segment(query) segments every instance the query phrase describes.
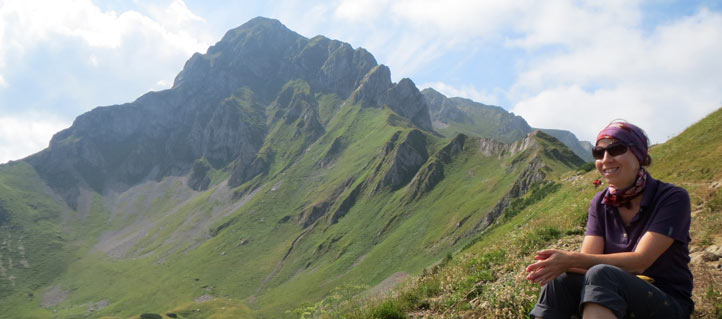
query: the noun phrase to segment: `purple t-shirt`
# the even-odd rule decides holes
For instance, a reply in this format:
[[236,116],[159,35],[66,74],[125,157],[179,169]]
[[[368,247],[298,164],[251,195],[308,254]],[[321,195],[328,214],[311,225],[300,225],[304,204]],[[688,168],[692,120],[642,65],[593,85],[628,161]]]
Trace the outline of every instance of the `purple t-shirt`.
[[654,285],[661,290],[683,302],[691,310],[694,304],[691,299],[693,284],[693,277],[688,265],[690,260],[688,245],[691,239],[689,232],[691,219],[691,209],[689,196],[686,190],[671,184],[661,182],[654,179],[648,174],[646,187],[642,198],[640,211],[632,220],[629,227],[625,226],[616,207],[602,203],[602,199],[608,190],[606,189],[596,194],[589,209],[586,234],[603,237],[605,242],[604,249],[604,254],[634,251],[641,237],[648,231],[665,235],[674,239],[673,244],[642,274],[654,278]]

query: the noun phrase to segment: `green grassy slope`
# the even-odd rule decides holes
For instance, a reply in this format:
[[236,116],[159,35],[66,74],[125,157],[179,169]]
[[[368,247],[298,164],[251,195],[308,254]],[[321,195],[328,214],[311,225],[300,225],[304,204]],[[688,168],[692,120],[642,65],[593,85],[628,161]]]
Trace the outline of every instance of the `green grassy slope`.
[[[347,284],[373,285],[400,274],[414,274],[474,239],[481,220],[509,190],[532,159],[543,158],[545,174],[556,174],[576,164],[559,162],[557,158],[564,158],[564,148],[545,135],[533,137],[525,149],[519,143],[513,151],[482,155],[479,149],[484,140],[468,138],[452,156],[450,152],[460,139],[451,141],[424,133],[430,158],[423,170],[434,163],[443,169],[444,178],[409,201],[409,194],[420,182],[409,181],[394,190],[377,186],[394,163],[393,152],[382,151],[403,141],[416,129],[389,109],[374,109],[346,106],[329,121],[326,133],[283,169],[273,170],[261,180],[248,182],[264,186],[236,201],[224,199],[223,183],[212,186],[208,191],[193,193],[180,181],[171,179],[145,184],[119,195],[105,198],[95,195],[83,223],[63,222],[56,216],[53,224],[72,236],[60,244],[75,251],[56,250],[42,259],[60,265],[54,278],[39,278],[36,285],[21,289],[10,289],[13,293],[0,301],[6,316],[19,317],[54,313],[62,317],[128,317],[148,312],[154,313],[177,312],[183,318],[201,314],[225,318],[249,316],[292,317],[287,311],[295,309],[305,302],[320,300]],[[31,175],[33,170],[23,163],[4,167],[3,179],[13,178],[12,169],[25,168],[24,174]],[[308,212],[325,204],[328,212],[308,224]],[[129,245],[124,247],[100,245],[108,235]],[[62,207],[53,207],[53,213],[64,212],[74,220],[77,213]],[[217,221],[201,231],[192,231],[200,224],[215,217]],[[140,231],[124,233],[124,229],[142,224],[147,226]],[[41,244],[46,234],[38,230],[34,243]],[[53,302],[44,300],[49,295],[66,295]],[[233,212],[227,206],[235,207],[239,201],[248,201]],[[333,217],[342,209],[348,209],[341,217]],[[352,196],[354,205],[344,206]],[[63,259],[53,255],[64,252]],[[43,186],[35,176],[37,187]]]
[[[545,246],[577,250],[581,244],[589,201],[598,190],[591,183],[600,176],[595,170],[587,172],[579,171],[560,175],[553,182],[530,192],[505,211],[501,218],[478,238],[474,244],[457,254],[443,265],[430,268],[421,275],[413,278],[395,292],[395,297],[372,301],[347,298],[345,311],[315,316],[322,317],[371,318],[389,317],[402,318],[410,317],[435,318],[525,318],[535,302],[540,288],[525,281],[524,267],[533,262],[533,252]],[[722,167],[716,161],[722,154],[722,110],[718,110],[665,144],[654,146],[651,151],[654,161],[649,171],[656,178],[683,186],[689,191],[692,198],[693,211],[691,252],[700,251],[713,244],[722,245],[720,209],[722,201],[719,189],[722,182]],[[697,307],[693,318],[718,318],[722,313],[722,276],[713,264],[691,264],[695,279],[694,299]],[[322,302],[318,308],[326,307]]]
[[[31,167],[21,161],[0,166],[0,298],[8,297],[14,292],[23,299],[37,300],[34,292],[46,283],[62,275],[66,270],[65,265],[73,260],[72,254],[66,245],[66,241],[79,239],[66,235],[61,226],[61,220],[75,218],[66,207],[60,205],[52,199],[47,189]],[[83,219],[92,224],[96,216],[89,216]]]
[[288,82],[266,112],[269,131],[260,153],[267,165],[264,171],[232,189],[226,183],[234,166],[215,167],[204,158],[198,162],[210,182],[208,190],[194,191],[187,186],[186,177],[169,177],[159,181],[148,181],[118,193],[83,193],[76,212],[52,197],[31,166],[21,162],[0,166],[0,226],[3,236],[1,277],[0,318],[46,317],[52,314],[63,318],[90,317],[127,318],[146,313],[173,313],[182,318],[295,317],[290,312],[306,303],[326,300],[342,287],[375,287],[378,292],[411,274],[419,274],[452,252],[476,241],[489,222],[487,216],[507,204],[518,207],[526,202],[518,198],[529,189],[546,191],[550,184],[539,181],[560,176],[582,162],[553,137],[540,132],[512,145],[462,135],[449,139],[418,130],[412,123],[387,107],[373,108],[345,104],[334,95],[312,94],[307,83],[299,80]]

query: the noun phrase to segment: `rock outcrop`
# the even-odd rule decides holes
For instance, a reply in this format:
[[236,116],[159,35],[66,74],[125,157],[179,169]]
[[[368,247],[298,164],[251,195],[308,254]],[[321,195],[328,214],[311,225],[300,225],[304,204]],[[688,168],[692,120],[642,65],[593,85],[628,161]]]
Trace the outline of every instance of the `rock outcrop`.
[[388,187],[392,190],[396,190],[405,185],[413,178],[421,167],[428,159],[426,136],[420,130],[411,130],[397,146],[397,142],[399,131],[386,145],[384,151],[384,160],[379,164],[380,166],[387,165],[388,167],[385,171],[379,183],[372,192],[375,192],[383,188]]
[[484,217],[473,229],[477,231],[483,230],[497,219],[509,205],[514,198],[518,198],[527,193],[534,184],[543,181],[546,176],[543,169],[545,165],[542,160],[538,158],[534,158],[528,163],[526,167],[515,181],[511,188],[497,204]]
[[444,166],[450,163],[456,154],[460,153],[464,148],[468,137],[462,134],[460,134],[449,142],[446,146],[436,153],[432,157],[419,171],[413,178],[404,197],[404,201],[408,203],[414,201],[430,191],[445,177],[444,172]]
[[463,111],[459,109],[454,102],[432,88],[428,88],[421,91],[429,108],[430,116],[432,120],[447,124],[451,121],[466,124],[473,124],[473,119]]

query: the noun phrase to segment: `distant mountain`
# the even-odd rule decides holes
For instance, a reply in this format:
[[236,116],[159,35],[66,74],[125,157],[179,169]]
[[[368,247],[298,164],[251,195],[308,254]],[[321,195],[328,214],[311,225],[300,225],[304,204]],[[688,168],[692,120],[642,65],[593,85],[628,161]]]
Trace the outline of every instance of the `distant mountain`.
[[[456,97],[448,98],[432,88],[428,88],[421,91],[429,108],[433,128],[445,136],[451,136],[461,133],[490,138],[506,143],[511,143],[520,139],[535,130],[521,117],[513,114],[500,107],[482,104],[469,99]],[[555,137],[570,148],[576,155],[587,161],[592,161],[590,142],[580,142],[574,134],[568,131],[552,129],[541,129],[546,133]]]
[[593,146],[591,142],[587,141],[582,141],[578,140],[576,136],[572,133],[568,131],[564,130],[550,129],[538,129],[544,132],[557,138],[561,142],[571,149],[576,155],[588,162],[595,161],[591,154]]
[[[378,64],[368,51],[320,36],[307,39],[272,19],[256,18],[230,31],[204,54],[192,55],[169,90],[147,93],[131,103],[97,108],[78,117],[71,127],[54,135],[48,148],[25,159],[0,166],[0,318],[39,317],[130,317],[145,313],[175,314],[179,317],[283,318],[305,303],[316,302],[347,286],[383,287],[394,280],[418,272],[475,240],[520,198],[585,163],[551,134],[531,130],[523,119],[495,109],[474,112],[477,104],[468,100],[440,98],[440,109],[407,78],[393,84],[388,67]],[[472,121],[498,124],[481,129],[484,134],[439,135],[432,123],[446,120],[438,115],[461,117],[448,125],[463,122],[465,113]]]

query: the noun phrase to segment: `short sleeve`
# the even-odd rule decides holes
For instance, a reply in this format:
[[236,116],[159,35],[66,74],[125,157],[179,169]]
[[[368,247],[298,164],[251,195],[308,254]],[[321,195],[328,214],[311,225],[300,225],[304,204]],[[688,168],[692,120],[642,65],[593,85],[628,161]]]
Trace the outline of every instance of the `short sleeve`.
[[687,191],[679,187],[673,187],[659,197],[658,202],[655,206],[655,211],[649,226],[648,230],[654,232],[662,234],[684,243],[689,243],[691,239],[689,233],[691,218],[691,210],[690,199]]
[[588,235],[604,237],[604,222],[602,218],[603,211],[599,211],[601,207],[601,199],[604,192],[598,192],[592,200],[589,208],[588,215],[586,230],[586,235]]

